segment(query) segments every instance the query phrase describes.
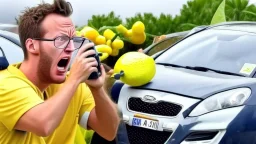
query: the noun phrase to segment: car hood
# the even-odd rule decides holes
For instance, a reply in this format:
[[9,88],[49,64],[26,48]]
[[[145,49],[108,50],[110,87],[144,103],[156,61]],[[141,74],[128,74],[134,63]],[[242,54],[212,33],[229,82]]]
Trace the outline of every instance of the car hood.
[[201,99],[205,99],[213,94],[229,89],[231,89],[239,87],[246,87],[250,85],[250,84],[254,84],[256,83],[256,79],[252,78],[243,77],[220,74],[212,72],[203,72],[192,70],[180,68],[168,67],[167,66],[157,65],[157,69],[156,74],[150,83],[147,84],[143,86],[136,88],[144,89],[148,89],[168,92],[177,94]]

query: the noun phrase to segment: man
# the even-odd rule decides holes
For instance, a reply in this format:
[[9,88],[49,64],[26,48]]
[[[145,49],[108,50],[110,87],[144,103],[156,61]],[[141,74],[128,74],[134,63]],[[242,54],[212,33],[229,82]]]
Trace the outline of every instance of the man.
[[[19,33],[25,59],[22,63],[15,65],[11,65],[5,70],[0,71],[0,144],[7,144],[70,144],[74,143],[76,135],[79,131],[79,125],[86,129],[92,129],[108,140],[113,140],[115,136],[120,121],[116,106],[110,99],[104,90],[103,86],[105,78],[105,72],[103,66],[101,66],[102,74],[98,79],[88,80],[89,75],[93,72],[97,72],[97,67],[98,63],[94,57],[87,57],[96,53],[88,48],[93,47],[93,43],[83,44],[84,39],[75,37],[75,28],[70,18],[72,11],[71,5],[63,0],[55,0],[53,4],[41,4],[36,7],[27,9],[20,17],[19,26]],[[70,61],[72,52],[77,49],[79,50],[68,75],[67,71]]]

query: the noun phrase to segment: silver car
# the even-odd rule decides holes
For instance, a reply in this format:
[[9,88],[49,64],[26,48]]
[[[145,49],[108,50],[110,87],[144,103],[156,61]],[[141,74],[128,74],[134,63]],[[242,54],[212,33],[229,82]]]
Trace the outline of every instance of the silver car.
[[[19,36],[16,34],[12,32],[9,32],[4,30],[0,30],[0,46],[4,53],[10,65],[11,64],[17,63],[23,61],[24,57],[19,40]],[[3,53],[1,51],[0,53],[0,57],[3,57]]]

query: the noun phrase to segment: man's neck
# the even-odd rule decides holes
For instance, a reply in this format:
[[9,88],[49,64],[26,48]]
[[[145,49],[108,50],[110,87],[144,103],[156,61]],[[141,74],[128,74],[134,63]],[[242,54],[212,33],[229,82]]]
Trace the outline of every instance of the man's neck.
[[42,82],[41,82],[37,74],[38,74],[36,67],[31,65],[28,61],[23,61],[19,68],[24,74],[27,78],[29,80],[43,92],[43,91],[50,85]]

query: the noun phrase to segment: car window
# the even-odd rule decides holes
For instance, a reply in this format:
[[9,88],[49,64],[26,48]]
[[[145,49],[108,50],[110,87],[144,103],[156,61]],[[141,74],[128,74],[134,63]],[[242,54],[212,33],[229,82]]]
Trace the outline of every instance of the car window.
[[[2,48],[9,63],[12,64],[20,62],[24,59],[24,57],[22,49],[18,46],[10,41],[2,37],[0,37],[0,47]],[[2,56],[2,53],[0,53],[0,56]]]
[[162,41],[158,43],[154,46],[148,51],[147,55],[151,56],[169,47],[179,40],[183,38],[185,36],[175,36],[173,37],[167,38],[167,39]]
[[241,74],[239,72],[249,64],[256,65],[256,56],[255,58],[256,49],[255,48],[256,34],[247,32],[226,30],[221,30],[209,29],[196,34],[189,37],[181,41],[170,49],[165,52],[159,56],[156,60],[156,62],[166,63],[179,65],[186,66],[199,66],[204,67],[230,72]]

